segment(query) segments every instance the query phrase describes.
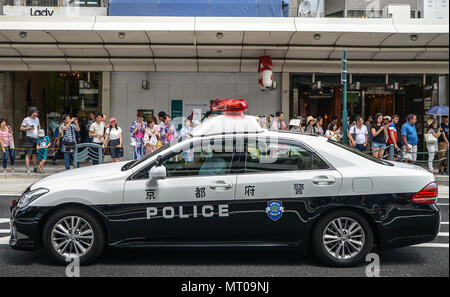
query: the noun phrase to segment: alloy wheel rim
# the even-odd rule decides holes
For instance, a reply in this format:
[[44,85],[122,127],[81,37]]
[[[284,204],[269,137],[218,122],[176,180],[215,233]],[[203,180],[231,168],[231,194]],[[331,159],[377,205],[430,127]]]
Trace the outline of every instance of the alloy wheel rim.
[[327,252],[333,257],[340,260],[347,260],[353,258],[359,254],[364,247],[365,239],[364,231],[361,225],[353,219],[346,217],[340,217],[331,221],[324,230],[323,235],[323,244]]
[[52,229],[51,238],[52,244],[56,252],[60,255],[67,258],[81,257],[87,253],[92,248],[94,241],[94,233],[90,224],[84,219],[78,216],[69,216],[63,218],[56,223]]

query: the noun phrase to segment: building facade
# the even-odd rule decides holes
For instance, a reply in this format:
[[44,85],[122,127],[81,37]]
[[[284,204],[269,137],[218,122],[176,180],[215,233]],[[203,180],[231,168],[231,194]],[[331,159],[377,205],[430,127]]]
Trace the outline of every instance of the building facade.
[[[360,114],[366,117],[379,112],[404,116],[411,112],[419,114],[419,126],[426,120],[425,110],[437,104],[448,104],[448,19],[405,18],[395,14],[389,18],[279,17],[253,17],[243,16],[223,17],[169,16],[145,17],[102,15],[78,17],[42,16],[0,16],[0,98],[1,116],[14,124],[19,145],[22,137],[18,129],[28,107],[34,105],[40,109],[44,127],[51,131],[55,117],[67,112],[86,122],[89,112],[102,112],[117,118],[123,130],[127,131],[138,110],[155,114],[162,110],[175,116],[189,115],[193,107],[207,108],[211,100],[220,97],[242,97],[249,101],[249,114],[266,115],[281,110],[286,114],[287,119],[305,115],[323,116],[326,124],[334,115],[340,117],[342,110],[342,87],[340,81],[342,51],[347,50],[349,65],[349,92],[347,108],[352,115]],[[258,59],[262,56],[271,56],[275,85],[266,89],[258,86]],[[298,0],[288,2],[289,15],[293,10],[298,11]],[[321,5],[326,15],[328,0]],[[114,13],[111,3],[103,7]],[[129,145],[129,139],[125,136],[125,144]]]

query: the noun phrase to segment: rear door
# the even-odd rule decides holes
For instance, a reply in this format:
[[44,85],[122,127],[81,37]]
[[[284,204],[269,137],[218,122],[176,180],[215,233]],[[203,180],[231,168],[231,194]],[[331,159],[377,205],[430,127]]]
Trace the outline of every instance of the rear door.
[[241,154],[241,167],[238,174],[235,204],[235,217],[239,240],[287,242],[301,241],[306,231],[306,223],[309,219],[309,209],[314,200],[333,196],[338,193],[342,180],[340,173],[332,167],[315,153],[300,142],[280,139],[257,139],[247,138],[244,154]]

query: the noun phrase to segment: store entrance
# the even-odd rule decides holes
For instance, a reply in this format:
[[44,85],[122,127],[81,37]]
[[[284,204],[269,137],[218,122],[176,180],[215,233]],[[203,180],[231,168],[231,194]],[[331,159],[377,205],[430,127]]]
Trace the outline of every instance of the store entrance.
[[373,118],[375,116],[374,115],[378,113],[382,113],[384,115],[392,115],[395,113],[394,110],[394,95],[392,94],[372,94],[368,93],[367,96],[366,105],[365,109],[367,113],[368,117],[370,114]]
[[79,119],[81,131],[80,138],[84,138],[88,134],[86,125],[89,119],[90,112],[96,113],[101,111],[101,92],[102,72],[15,72],[13,81],[14,87],[14,113],[15,123],[14,127],[16,135],[21,135],[20,128],[21,120],[25,117],[30,106],[36,106],[39,111],[39,118],[43,129],[45,129],[48,136],[53,137],[54,132],[60,121],[60,117],[64,114],[69,114]]

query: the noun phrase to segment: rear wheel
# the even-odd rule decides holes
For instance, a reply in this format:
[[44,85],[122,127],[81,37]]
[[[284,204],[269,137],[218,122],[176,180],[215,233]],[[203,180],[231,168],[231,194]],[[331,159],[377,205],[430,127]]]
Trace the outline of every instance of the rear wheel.
[[365,257],[371,250],[373,243],[373,232],[370,225],[366,219],[358,213],[348,210],[338,210],[326,215],[319,220],[313,229],[312,240],[313,251],[320,260],[330,265],[343,267],[355,265],[363,261]]
[[43,229],[43,246],[52,259],[56,260],[59,264],[66,264],[76,257],[80,259],[80,264],[87,264],[93,262],[101,253],[104,246],[105,238],[103,229],[98,219],[88,211],[80,208],[75,208],[71,209],[62,209],[52,214],[46,222]]

